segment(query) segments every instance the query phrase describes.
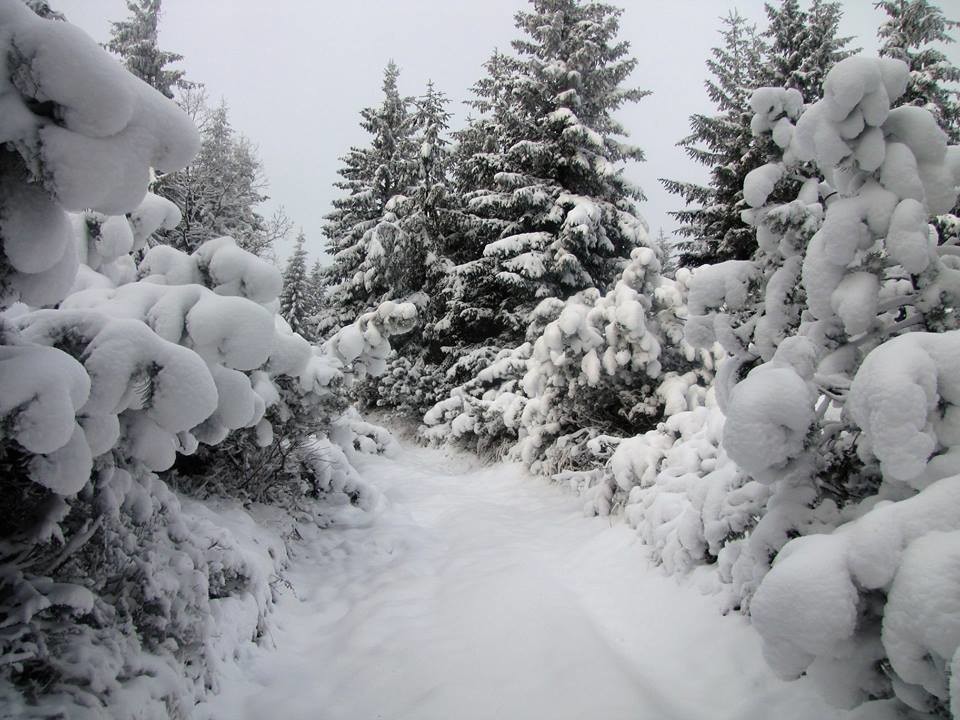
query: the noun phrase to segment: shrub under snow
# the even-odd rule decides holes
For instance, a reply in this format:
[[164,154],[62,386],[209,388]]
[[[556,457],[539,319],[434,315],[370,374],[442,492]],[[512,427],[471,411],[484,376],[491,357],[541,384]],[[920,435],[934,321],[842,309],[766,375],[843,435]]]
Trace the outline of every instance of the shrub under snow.
[[[268,531],[227,500],[216,509],[179,498],[156,474],[205,449],[214,453],[229,438],[245,432],[251,446],[278,447],[295,456],[302,494],[341,494],[367,508],[376,500],[349,465],[347,453],[377,449],[381,434],[346,415],[343,389],[353,376],[380,371],[391,334],[407,330],[416,318],[412,306],[387,304],[343,330],[325,348],[313,348],[275,315],[281,280],[276,269],[237,247],[229,237],[212,240],[190,255],[159,246],[148,251],[138,269],[133,258],[154,231],[178,223],[179,210],[146,191],[152,168],[170,172],[188,163],[199,141],[190,120],[166,98],[130,75],[82,33],[68,24],[40,19],[17,0],[0,0],[0,34],[7,63],[0,79],[0,131],[6,144],[0,162],[0,465],[5,490],[0,505],[0,625],[0,703],[20,717],[102,717],[108,706],[113,717],[161,718],[190,716],[194,702],[216,685],[218,667],[262,631],[271,600],[271,582],[286,557],[282,534],[291,522],[274,516]],[[298,434],[277,435],[292,419],[321,411],[330,431],[306,444]],[[235,485],[215,488],[251,497]]]
[[[897,60],[856,57],[841,61],[826,76],[824,98],[801,111],[790,91],[766,88],[754,93],[755,131],[772,133],[783,157],[751,173],[745,183],[746,219],[757,228],[758,252],[752,262],[726,263],[693,271],[687,339],[700,347],[718,340],[731,356],[720,366],[714,391],[723,412],[722,451],[750,480],[727,496],[732,499],[756,484],[765,491],[751,494],[755,516],[743,537],[731,539],[717,552],[722,578],[731,582],[735,602],[748,604],[772,667],[785,678],[807,673],[819,683],[829,699],[847,708],[862,705],[858,717],[907,712],[944,716],[956,698],[949,689],[959,641],[950,598],[956,594],[954,496],[960,483],[953,447],[960,439],[955,431],[957,263],[951,247],[941,245],[930,219],[954,206],[960,181],[960,155],[926,109],[892,106],[907,86],[907,67]],[[821,174],[804,182],[796,201],[767,205],[776,184],[804,164]],[[707,527],[708,503],[697,511]],[[690,534],[662,530],[682,542]]]

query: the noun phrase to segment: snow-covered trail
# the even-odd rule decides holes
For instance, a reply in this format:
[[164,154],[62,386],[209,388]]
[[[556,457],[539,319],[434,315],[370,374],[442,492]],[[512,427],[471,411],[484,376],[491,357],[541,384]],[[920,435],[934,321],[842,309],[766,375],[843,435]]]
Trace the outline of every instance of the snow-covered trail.
[[606,519],[582,517],[580,500],[507,464],[479,469],[435,450],[405,447],[394,458],[364,458],[360,471],[384,492],[386,501],[367,523],[318,531],[301,550],[288,576],[297,593],[286,592],[273,616],[275,649],[255,648],[226,679],[221,694],[205,709],[212,719],[435,720],[711,719],[823,720],[833,717],[804,682],[785,685],[771,675],[760,658],[759,642],[741,617],[721,617],[715,599],[652,568],[630,528]]

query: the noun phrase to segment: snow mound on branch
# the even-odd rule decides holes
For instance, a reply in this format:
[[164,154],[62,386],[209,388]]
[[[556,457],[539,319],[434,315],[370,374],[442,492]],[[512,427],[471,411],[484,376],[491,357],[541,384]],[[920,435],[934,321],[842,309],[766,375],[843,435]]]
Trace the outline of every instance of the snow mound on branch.
[[70,289],[79,266],[79,258],[70,221],[61,208],[40,188],[26,184],[18,172],[6,168],[0,174],[0,235],[3,243],[3,251],[9,263],[9,268],[5,268],[5,304],[18,301],[35,306],[51,305],[62,299]]
[[[960,647],[960,628],[956,621],[955,595],[960,578],[956,557],[960,548],[960,477],[953,476],[937,481],[915,496],[904,501],[879,503],[860,519],[844,524],[830,535],[814,535],[793,540],[784,547],[751,602],[753,622],[764,641],[764,652],[777,674],[791,679],[811,667],[811,673],[831,660],[845,662],[847,680],[856,686],[857,666],[874,663],[879,659],[871,645],[863,640],[852,656],[850,642],[859,626],[860,591],[883,590],[887,605],[880,609],[883,620],[877,640],[899,679],[892,687],[906,703],[917,697],[909,686],[916,685],[943,701],[948,697],[946,668]],[[848,699],[850,705],[877,689],[868,684]]]
[[278,298],[282,289],[282,275],[276,267],[264,260],[238,247],[235,240],[229,237],[222,237],[205,242],[192,255],[200,271],[208,276],[214,292],[221,295],[234,295],[247,298],[256,302],[266,304]]
[[388,301],[379,306],[375,311],[363,314],[351,325],[341,329],[323,344],[324,351],[344,365],[352,367],[354,375],[359,378],[369,375],[380,375],[386,367],[386,358],[390,349],[388,339],[391,335],[407,333],[417,322],[417,307],[411,303],[396,303]]
[[139,206],[128,215],[135,241],[134,249],[138,250],[143,248],[148,238],[159,229],[172,230],[178,226],[182,219],[182,212],[174,203],[167,199],[148,192]]
[[931,456],[960,444],[960,381],[955,360],[960,352],[960,330],[940,334],[912,333],[891,339],[868,354],[854,378],[847,406],[852,417],[864,432],[859,447],[861,453],[878,457],[885,478],[921,487],[932,478],[960,472],[960,464],[952,452]]
[[83,366],[67,354],[53,348],[30,346],[0,346],[0,417],[5,429],[0,438],[8,435],[26,450],[37,455],[30,462],[29,474],[32,480],[61,495],[71,495],[79,491],[88,480],[92,466],[92,453],[85,440],[85,429],[78,424],[76,417],[89,398],[92,383]]
[[[88,208],[111,215],[135,210],[142,200],[148,183],[150,166],[167,173],[184,167],[197,152],[200,137],[191,120],[169,99],[127,72],[82,31],[67,23],[41,19],[25,6],[13,0],[4,0],[0,12],[0,23],[5,28],[8,53],[7,74],[0,82],[0,101],[5,109],[0,127],[0,136],[19,150],[28,164],[34,163],[44,186],[64,208],[75,210]],[[34,114],[32,108],[48,103],[57,122],[42,114]]]
[[171,342],[186,345],[208,361],[241,370],[252,370],[261,366],[268,358],[274,343],[275,324],[273,314],[262,306],[241,297],[221,296],[200,285],[165,286],[147,282],[138,282],[111,289],[94,289],[75,294],[62,303],[64,308],[96,310],[119,318],[132,318],[144,322],[159,336]]

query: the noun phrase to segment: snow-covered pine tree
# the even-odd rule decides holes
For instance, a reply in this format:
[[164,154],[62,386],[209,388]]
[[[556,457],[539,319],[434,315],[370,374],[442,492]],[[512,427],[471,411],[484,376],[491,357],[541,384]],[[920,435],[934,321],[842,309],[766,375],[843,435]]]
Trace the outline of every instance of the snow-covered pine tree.
[[748,101],[761,73],[763,44],[754,27],[735,11],[722,18],[722,44],[712,49],[707,65],[713,77],[704,82],[708,95],[718,110],[717,115],[696,114],[690,117],[692,133],[678,143],[688,156],[709,169],[710,177],[707,185],[664,179],[660,180],[668,191],[683,198],[686,208],[671,213],[681,224],[678,234],[684,239],[679,243],[681,265],[691,266],[731,259],[748,259],[755,246],[754,230],[741,220],[741,212],[746,208],[742,192],[743,181],[749,171],[762,164],[765,158],[750,128],[752,114]]
[[445,94],[437,90],[430,81],[423,95],[412,100],[411,125],[414,131],[412,145],[419,150],[415,160],[415,172],[411,178],[405,198],[395,203],[403,242],[395,248],[395,256],[389,259],[384,269],[387,283],[393,291],[399,294],[424,293],[417,301],[422,305],[432,304],[431,312],[421,316],[421,322],[432,324],[436,312],[437,284],[446,271],[444,240],[450,232],[452,199],[449,186],[449,142],[445,135],[448,129],[451,116]]
[[343,166],[338,172],[342,179],[334,185],[347,194],[333,201],[334,210],[327,217],[324,233],[327,239],[326,252],[334,258],[328,273],[330,283],[325,295],[317,329],[321,335],[350,322],[388,295],[396,297],[410,291],[408,287],[389,287],[387,273],[402,273],[402,253],[393,251],[405,244],[405,236],[391,202],[396,196],[401,203],[415,177],[419,150],[413,138],[414,126],[410,109],[411,99],[400,95],[398,86],[399,68],[391,60],[384,71],[383,98],[380,104],[361,111],[361,127],[371,135],[370,144],[365,147],[352,147],[342,159]]
[[672,278],[675,276],[678,266],[679,254],[678,243],[671,234],[667,234],[661,226],[654,243],[661,266],[661,273],[667,277]]
[[942,10],[927,0],[883,0],[874,4],[888,15],[877,32],[881,41],[880,54],[907,62],[911,72],[907,90],[898,102],[924,107],[931,111],[952,142],[960,142],[960,92],[956,88],[956,83],[960,82],[960,69],[950,63],[946,55],[932,44],[955,42],[950,32],[960,27],[960,23],[946,18]]
[[455,140],[451,162],[451,180],[454,197],[458,202],[451,217],[451,227],[444,237],[444,255],[451,264],[442,281],[439,294],[442,301],[442,315],[436,326],[446,347],[455,349],[448,360],[461,369],[449,384],[450,388],[470,379],[472,363],[460,363],[462,348],[480,346],[499,336],[503,327],[497,315],[499,288],[492,271],[493,259],[484,256],[484,247],[499,236],[503,226],[496,217],[483,217],[467,209],[468,201],[478,189],[492,187],[498,169],[503,133],[501,126],[507,119],[498,111],[507,105],[509,57],[496,50],[484,64],[486,75],[472,87],[473,98],[466,103],[477,115],[468,118],[467,126],[453,134]]
[[155,192],[173,202],[182,210],[183,219],[177,229],[160,233],[160,241],[190,253],[209,239],[224,236],[233,237],[243,249],[261,256],[269,256],[274,242],[286,234],[290,222],[280,213],[272,220],[265,219],[256,209],[267,197],[265,193],[267,185],[262,166],[254,145],[247,137],[237,134],[230,121],[226,102],[214,108],[207,107],[203,90],[189,90],[181,96],[181,103],[200,128],[203,140],[200,151],[191,164],[179,172],[161,176],[156,183]]
[[[513,42],[514,55],[496,55],[487,63],[488,79],[476,89],[481,93],[475,107],[484,113],[470,139],[490,149],[471,163],[469,173],[477,184],[464,196],[475,226],[467,230],[469,244],[482,251],[464,260],[470,265],[457,273],[453,290],[456,311],[491,323],[487,337],[508,346],[522,341],[529,313],[543,297],[566,297],[587,287],[607,288],[639,241],[642,223],[636,218],[634,203],[643,195],[622,176],[622,162],[643,159],[642,151],[620,140],[625,131],[611,116],[621,105],[641,99],[647,92],[623,85],[637,63],[628,57],[629,44],[617,38],[620,11],[604,3],[587,3],[576,0],[533,0],[531,10],[518,12],[515,23],[525,36]],[[482,138],[484,131],[494,134],[489,140]],[[469,282],[484,275],[487,282]]]
[[104,47],[119,56],[128,70],[169,98],[174,98],[174,88],[184,89],[193,85],[184,79],[184,70],[167,67],[182,60],[183,56],[173,52],[161,50],[159,46],[158,31],[161,14],[161,0],[127,0],[126,5],[130,15],[126,20],[111,22],[111,38]]
[[757,85],[797,89],[806,101],[822,96],[822,84],[827,72],[837,62],[853,53],[845,48],[852,38],[836,36],[842,12],[840,3],[829,0],[813,0],[808,10],[802,10],[798,0],[780,0],[779,6],[768,2],[765,7],[769,26],[764,34],[768,44]]
[[288,260],[283,276],[283,289],[280,295],[280,313],[290,326],[293,331],[312,341],[308,320],[310,316],[312,291],[306,268],[307,253],[304,247],[306,238],[301,228],[297,238],[294,251]]
[[412,100],[412,121],[415,132],[414,139],[419,148],[416,176],[412,178],[407,195],[393,203],[402,232],[401,243],[384,268],[389,286],[416,304],[419,311],[419,324],[413,331],[398,339],[386,372],[362,389],[361,398],[367,403],[418,421],[436,400],[436,390],[447,355],[443,348],[448,344],[446,329],[436,327],[445,310],[444,284],[453,264],[448,256],[456,245],[458,221],[457,199],[451,188],[450,172],[451,156],[446,134],[451,116],[446,96],[429,81],[425,94]]
[[310,337],[316,337],[317,316],[320,311],[322,299],[327,283],[326,267],[321,262],[319,258],[316,258],[312,266],[308,277],[309,303],[308,302],[309,312],[306,320],[310,326]]

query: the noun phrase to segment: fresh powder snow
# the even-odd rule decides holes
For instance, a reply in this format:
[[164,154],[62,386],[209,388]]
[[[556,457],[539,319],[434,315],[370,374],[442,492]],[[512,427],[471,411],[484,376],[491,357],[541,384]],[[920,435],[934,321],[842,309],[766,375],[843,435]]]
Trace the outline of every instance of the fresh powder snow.
[[283,719],[503,720],[604,718],[610,720],[767,720],[829,720],[842,714],[826,706],[806,681],[788,684],[774,678],[761,656],[759,640],[742,615],[723,615],[714,595],[704,594],[707,573],[681,581],[654,567],[644,546],[626,523],[583,516],[581,499],[525,472],[518,463],[482,467],[466,456],[404,445],[389,456],[366,455],[354,460],[362,476],[383,494],[371,514],[346,506],[327,529],[310,529],[284,576],[275,581],[280,597],[272,617],[273,627],[262,645],[244,648],[238,665],[224,668],[221,693],[201,706],[200,716],[212,720]]

